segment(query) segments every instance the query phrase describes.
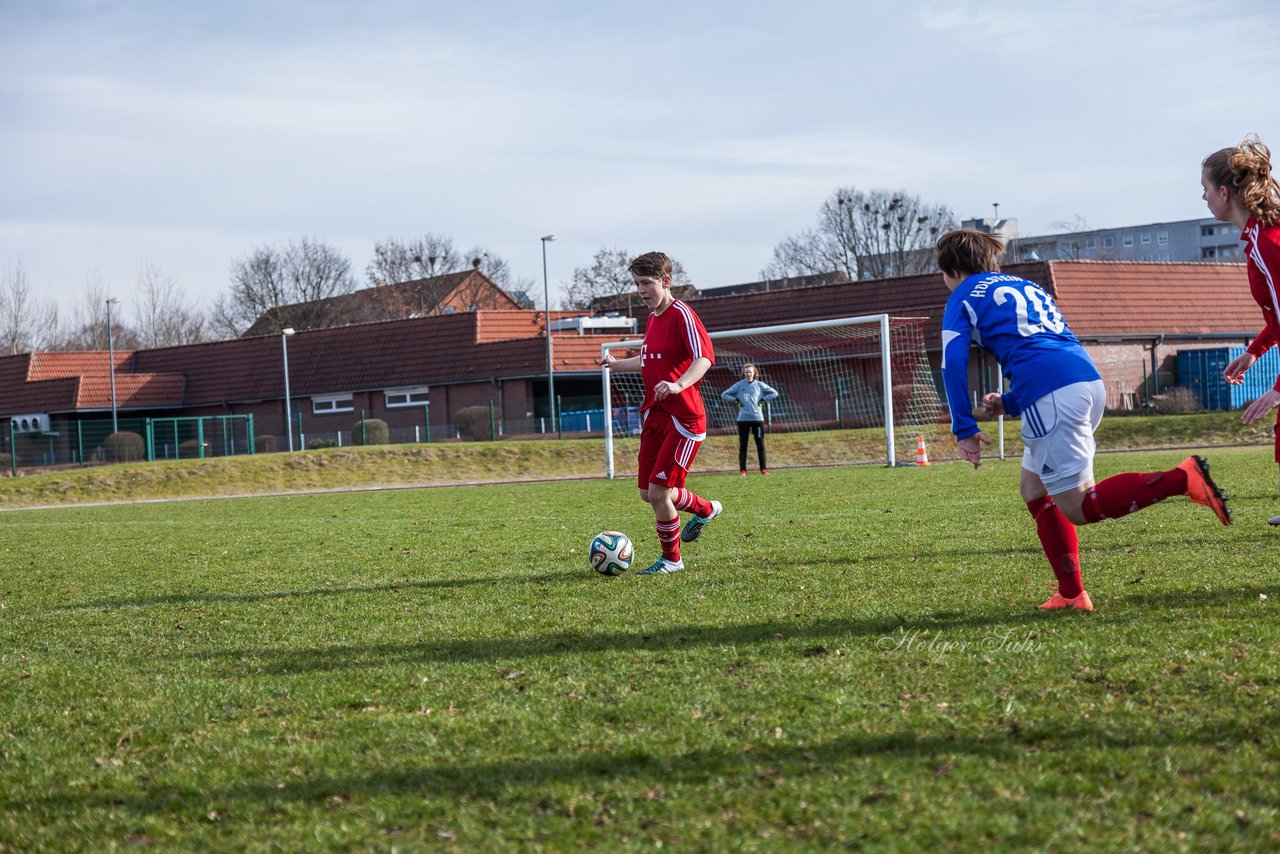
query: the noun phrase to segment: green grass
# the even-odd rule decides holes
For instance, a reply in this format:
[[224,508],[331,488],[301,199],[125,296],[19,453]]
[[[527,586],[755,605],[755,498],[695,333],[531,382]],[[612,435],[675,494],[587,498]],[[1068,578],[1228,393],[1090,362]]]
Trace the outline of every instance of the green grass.
[[[1033,612],[1052,580],[1016,490],[1017,463],[795,470],[768,479],[706,474],[691,484],[727,509],[685,553],[688,571],[667,577],[602,579],[588,569],[584,547],[597,529],[620,528],[637,540],[640,566],[654,558],[652,515],[629,482],[587,481],[26,511],[0,516],[0,850],[460,850],[547,849],[793,850],[832,847],[902,850],[1044,849],[1264,850],[1280,845],[1280,587],[1273,566],[1278,534],[1263,523],[1278,510],[1270,449],[1214,450],[1214,474],[1236,498],[1238,525],[1223,529],[1207,510],[1181,499],[1080,531],[1087,584],[1099,609],[1091,614]],[[1098,475],[1173,466],[1178,452],[1102,455]]]
[[[458,442],[332,449],[235,457],[104,466],[0,478],[0,508],[384,487],[456,484],[558,478],[599,478],[604,472],[603,441],[598,438],[555,441]],[[1137,449],[1272,443],[1271,424],[1268,420],[1244,428],[1236,413],[1223,412],[1192,415],[1106,418],[1097,434],[1100,449]],[[879,429],[769,435],[767,442],[771,467],[782,468],[885,460],[883,432]],[[703,444],[696,465],[705,471],[732,471],[737,469],[737,436],[714,435]],[[936,461],[958,456],[945,424],[927,430],[930,458]],[[620,471],[633,471],[636,440],[619,440],[615,456]],[[900,461],[914,461],[917,429],[900,432],[897,454]],[[1006,425],[1006,454],[1017,457],[1022,450],[1017,422]],[[995,423],[983,424],[993,442],[998,438]],[[750,449],[750,466],[755,467],[754,447]]]

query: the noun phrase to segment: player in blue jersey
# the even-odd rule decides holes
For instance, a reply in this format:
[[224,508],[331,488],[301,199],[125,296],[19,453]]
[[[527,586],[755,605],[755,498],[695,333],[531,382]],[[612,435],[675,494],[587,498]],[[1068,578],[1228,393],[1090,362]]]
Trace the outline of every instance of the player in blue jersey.
[[1058,583],[1058,592],[1039,608],[1092,610],[1094,604],[1082,584],[1076,526],[1127,515],[1171,496],[1183,495],[1212,509],[1224,526],[1232,523],[1225,497],[1210,478],[1208,463],[1194,455],[1169,471],[1119,474],[1095,484],[1093,475],[1094,433],[1105,411],[1105,388],[1098,371],[1049,294],[1036,283],[999,272],[998,263],[1004,245],[998,236],[970,229],[957,229],[942,236],[934,252],[950,294],[943,314],[943,376],[955,434],[963,457],[978,468],[983,444],[991,444],[979,428],[969,404],[969,355],[973,342],[992,354],[1012,382],[1008,393],[985,395],[982,405],[985,415],[1020,417],[1024,445],[1020,489]]

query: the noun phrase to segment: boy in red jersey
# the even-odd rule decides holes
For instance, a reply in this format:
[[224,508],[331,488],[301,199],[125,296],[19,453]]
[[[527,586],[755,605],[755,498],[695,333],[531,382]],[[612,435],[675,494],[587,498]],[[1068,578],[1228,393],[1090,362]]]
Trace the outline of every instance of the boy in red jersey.
[[[707,501],[685,488],[686,474],[706,435],[706,414],[699,387],[703,377],[714,361],[711,341],[699,318],[687,304],[674,298],[671,289],[672,260],[662,252],[648,252],[632,260],[629,268],[641,299],[651,310],[640,355],[618,360],[608,353],[601,364],[614,370],[641,371],[646,396],[641,408],[643,422],[638,459],[638,485],[642,499],[653,507],[662,555],[655,563],[637,574],[645,575],[671,573],[684,569],[679,542],[696,540],[705,526],[723,510],[719,501]],[[681,532],[678,511],[690,511],[693,515]]]

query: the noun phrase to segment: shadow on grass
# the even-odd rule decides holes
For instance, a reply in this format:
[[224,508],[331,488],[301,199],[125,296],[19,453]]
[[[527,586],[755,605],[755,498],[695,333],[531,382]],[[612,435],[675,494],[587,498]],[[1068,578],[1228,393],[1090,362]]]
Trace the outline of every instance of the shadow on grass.
[[828,645],[849,637],[876,638],[894,637],[905,628],[936,632],[946,629],[1007,629],[1044,624],[1045,614],[1033,612],[979,615],[957,612],[884,616],[861,619],[826,619],[804,624],[781,620],[735,625],[676,625],[646,631],[585,633],[569,631],[527,636],[468,639],[451,638],[408,644],[374,644],[285,649],[275,648],[226,648],[188,653],[183,657],[229,663],[227,675],[240,675],[247,671],[268,676],[403,664],[500,662],[529,657],[569,654],[617,653],[622,650],[656,652],[706,647],[824,641]]
[[1252,721],[1221,716],[1192,729],[1179,722],[1142,732],[1074,719],[1064,723],[1000,722],[998,730],[983,735],[921,734],[907,730],[849,734],[801,745],[756,743],[749,749],[707,748],[669,754],[634,749],[473,762],[442,761],[420,766],[407,761],[364,773],[326,774],[314,767],[303,782],[279,783],[261,780],[210,788],[161,781],[147,792],[76,792],[10,805],[28,813],[82,815],[85,809],[105,809],[122,816],[173,815],[188,811],[201,818],[211,808],[243,821],[260,810],[272,811],[288,804],[310,803],[327,808],[332,798],[353,799],[394,796],[422,798],[530,801],[549,810],[561,807],[544,799],[548,790],[563,792],[565,786],[611,794],[621,787],[725,786],[739,780],[750,786],[770,777],[797,778],[813,775],[847,777],[851,802],[898,809],[899,794],[856,777],[859,760],[880,759],[896,762],[918,760],[932,763],[960,755],[1023,766],[1037,763],[1059,769],[1094,769],[1109,754],[1132,750],[1201,747],[1229,750],[1240,744],[1269,742],[1280,723],[1280,713],[1273,711]]
[[[1022,558],[1032,562],[1052,578],[1044,553],[1031,527],[1025,544],[1013,545],[1005,543],[962,545],[940,548],[934,547],[912,548],[908,545],[891,553],[850,550],[846,556],[810,559],[769,556],[770,567],[804,567],[823,566],[845,569],[871,564],[901,561],[907,558],[923,560],[953,560],[960,564],[975,565],[985,558],[994,558],[997,563],[1015,568],[1009,561],[1014,558]],[[1086,533],[1081,539],[1080,546],[1084,556],[1083,567],[1087,575],[1089,557],[1140,555],[1144,557],[1159,556],[1164,550],[1177,555],[1188,548],[1188,537],[1174,532],[1162,537],[1144,534],[1140,550],[1128,541],[1090,542]],[[1273,529],[1242,537],[1234,536],[1230,542],[1232,550],[1256,544],[1260,547],[1280,545],[1280,536]]]
[[[1084,616],[1058,613],[1048,614],[1029,609],[1021,612],[977,613],[970,611],[940,611],[896,614],[856,619],[824,619],[807,623],[779,620],[733,625],[676,625],[641,631],[584,633],[572,631],[478,639],[450,638],[406,644],[345,645],[307,648],[226,648],[188,653],[183,657],[228,664],[228,676],[250,671],[267,675],[299,674],[399,664],[499,662],[528,657],[631,651],[657,652],[706,647],[788,643],[793,641],[836,643],[845,638],[889,638],[905,630],[1005,630],[1051,626],[1054,620]],[[1112,627],[1142,619],[1142,609],[1199,610],[1256,604],[1260,593],[1280,604],[1280,584],[1254,588],[1137,592],[1116,598],[1113,613],[1095,614]]]
[[[1124,596],[1123,601],[1142,609],[1158,609],[1165,610],[1217,608],[1232,605],[1268,609],[1268,614],[1274,613],[1269,609],[1280,608],[1280,584],[1270,584],[1263,586],[1244,588],[1216,588],[1208,590],[1201,588],[1185,590],[1157,590],[1136,592]],[[1265,604],[1260,600],[1259,595],[1264,595],[1268,598]]]
[[513,577],[497,576],[474,578],[398,582],[374,585],[316,588],[301,590],[288,590],[238,594],[225,593],[189,593],[171,594],[140,598],[101,600],[49,608],[48,612],[57,613],[128,608],[140,608],[159,605],[229,603],[251,603],[283,599],[418,590],[461,588],[473,586],[496,586],[514,583],[544,583],[572,581],[573,577],[563,573],[546,573],[534,576]]

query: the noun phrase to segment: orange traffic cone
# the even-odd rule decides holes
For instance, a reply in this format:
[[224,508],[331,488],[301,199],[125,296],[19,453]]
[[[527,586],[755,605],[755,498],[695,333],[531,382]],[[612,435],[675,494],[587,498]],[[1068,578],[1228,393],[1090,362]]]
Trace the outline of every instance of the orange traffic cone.
[[925,440],[923,435],[919,435],[915,464],[918,466],[930,466],[927,454]]

